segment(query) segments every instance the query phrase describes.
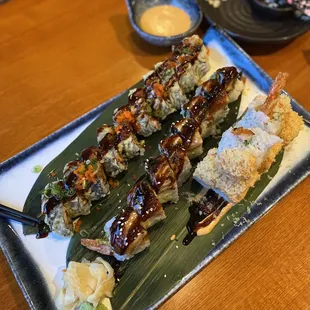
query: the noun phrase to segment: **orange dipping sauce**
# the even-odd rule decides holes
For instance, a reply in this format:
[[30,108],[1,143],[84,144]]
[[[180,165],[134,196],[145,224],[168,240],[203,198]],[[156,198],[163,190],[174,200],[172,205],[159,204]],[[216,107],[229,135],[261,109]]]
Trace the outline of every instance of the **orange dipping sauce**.
[[160,5],[149,9],[144,12],[141,17],[140,22],[140,27],[146,32],[153,35],[160,36],[171,36],[178,35],[187,31],[190,27],[191,23],[190,16],[183,10],[177,7],[170,5]]

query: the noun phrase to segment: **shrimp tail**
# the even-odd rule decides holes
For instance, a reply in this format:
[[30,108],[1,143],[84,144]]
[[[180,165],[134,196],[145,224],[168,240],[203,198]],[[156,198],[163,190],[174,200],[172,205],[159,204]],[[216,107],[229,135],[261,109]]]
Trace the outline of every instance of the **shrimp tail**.
[[285,73],[279,72],[274,81],[270,89],[266,99],[264,103],[260,108],[260,111],[264,112],[266,115],[270,115],[273,111],[276,103],[275,101],[279,96],[285,85],[288,77],[288,73]]
[[94,251],[98,252],[104,255],[106,255],[113,256],[113,252],[112,247],[108,244],[99,242],[98,239],[81,239],[81,244],[91,250]]

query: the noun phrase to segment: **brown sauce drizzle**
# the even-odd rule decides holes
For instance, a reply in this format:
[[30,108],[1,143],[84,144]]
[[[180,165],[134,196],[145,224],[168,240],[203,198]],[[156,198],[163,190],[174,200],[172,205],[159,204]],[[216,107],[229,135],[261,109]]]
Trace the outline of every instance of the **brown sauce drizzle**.
[[210,101],[206,100],[207,99],[202,96],[198,96],[193,98],[193,99],[183,106],[183,109],[189,112],[191,118],[195,119],[197,123],[201,124],[205,119],[207,114],[210,107]]
[[128,97],[128,101],[129,105],[134,105],[134,106],[138,103],[143,102],[145,100],[146,96],[144,88],[138,88]]
[[45,238],[49,235],[50,229],[48,225],[43,221],[41,221],[38,225],[38,233],[36,235],[36,239],[41,239]]
[[129,192],[127,198],[127,202],[129,207],[136,211],[139,216],[140,220],[143,222],[150,218],[152,215],[162,208],[161,204],[158,199],[152,187],[145,182],[138,182]]
[[115,146],[115,141],[116,139],[115,134],[107,133],[104,137],[99,143],[100,148],[104,156],[105,152],[106,153]]
[[84,161],[91,160],[89,159],[95,158],[99,158],[100,153],[99,152],[98,148],[93,146],[91,146],[85,149],[81,152],[81,159]]
[[145,230],[140,224],[139,215],[131,208],[127,208],[119,214],[115,219],[111,226],[110,231],[111,235],[110,240],[111,245],[113,249],[117,254],[121,255],[125,254],[127,249],[137,237],[141,233]]
[[121,124],[123,125],[119,125],[115,128],[116,134],[116,138],[115,143],[116,145],[130,137],[130,136],[134,134],[132,127],[128,124]]
[[176,182],[176,179],[174,173],[170,167],[168,161],[164,155],[160,155],[156,157],[151,157],[146,163],[145,167],[151,183],[151,185],[155,190],[158,193],[161,188],[163,184],[169,181],[169,184],[172,184]]
[[183,118],[183,119],[171,125],[171,132],[174,134],[178,134],[181,138],[183,142],[185,149],[187,149],[190,145],[197,130],[199,130],[199,132],[201,132],[200,125],[192,118]]
[[210,189],[202,199],[201,201],[192,203],[189,208],[190,217],[186,225],[188,232],[183,241],[183,245],[189,245],[193,239],[197,236],[197,231],[201,228],[208,226],[220,213],[221,211],[228,203],[211,189]]
[[239,78],[239,74],[236,68],[234,67],[224,67],[219,69],[218,69],[213,76],[209,80],[202,84],[202,90],[201,95],[205,97],[206,99],[211,100],[212,100],[212,104],[214,104],[213,98],[216,102],[218,96],[222,91],[226,92],[229,86],[238,78]]
[[166,138],[160,141],[160,147],[162,152],[166,157],[167,158],[172,169],[176,177],[177,179],[183,170],[185,159],[187,156],[186,150],[185,150],[182,139],[179,135],[173,135],[171,136]]

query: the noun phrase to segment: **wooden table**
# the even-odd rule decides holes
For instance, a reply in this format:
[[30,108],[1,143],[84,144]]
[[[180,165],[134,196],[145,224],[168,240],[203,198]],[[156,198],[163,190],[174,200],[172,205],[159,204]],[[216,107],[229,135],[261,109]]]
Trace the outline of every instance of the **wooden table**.
[[[27,147],[93,108],[97,105],[131,86],[156,63],[169,54],[169,49],[151,46],[141,40],[134,32],[129,22],[124,1],[118,0],[67,1],[59,0],[13,0],[0,6],[0,162]],[[310,182],[309,178],[298,186],[269,213],[167,302],[161,309],[310,309],[310,233],[309,190]],[[288,92],[309,109],[310,53],[310,32],[285,46],[242,45],[273,78],[279,70],[291,73],[287,88]],[[0,292],[1,308],[8,310],[29,308],[4,258],[1,253],[0,258]]]

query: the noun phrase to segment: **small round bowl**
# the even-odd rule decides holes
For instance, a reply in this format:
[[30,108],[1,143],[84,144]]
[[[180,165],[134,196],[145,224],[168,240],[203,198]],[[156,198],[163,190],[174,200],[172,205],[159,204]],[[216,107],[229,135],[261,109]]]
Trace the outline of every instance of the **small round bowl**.
[[[197,4],[194,0],[189,0],[185,1],[179,0],[146,0],[142,1],[134,0],[126,0],[126,2],[129,14],[129,18],[132,25],[136,32],[146,41],[154,45],[159,46],[169,46],[174,45],[178,43],[184,38],[192,35],[196,31],[200,24],[203,18],[203,14]],[[158,36],[150,34],[142,30],[139,24],[140,19],[143,13],[148,9],[159,5],[172,5],[177,7],[181,9],[187,13],[190,17],[191,21],[191,25],[189,30],[181,34],[173,36]]]
[[250,0],[250,2],[252,5],[253,9],[257,10],[259,14],[268,14],[268,15],[276,18],[280,17],[284,17],[293,14],[294,10],[294,9],[292,6],[284,7],[273,8],[268,6],[269,5],[263,2],[264,1],[256,0]]

